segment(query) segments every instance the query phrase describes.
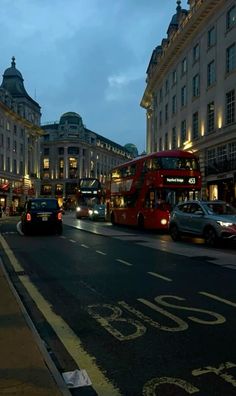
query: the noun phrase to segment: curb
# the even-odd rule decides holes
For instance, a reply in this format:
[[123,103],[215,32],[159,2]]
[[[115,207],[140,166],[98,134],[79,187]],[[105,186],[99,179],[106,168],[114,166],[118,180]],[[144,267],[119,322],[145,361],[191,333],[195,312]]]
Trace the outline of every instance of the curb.
[[71,396],[71,392],[68,389],[61,375],[47,350],[45,345],[32,321],[25,308],[13,284],[10,279],[8,274],[5,268],[1,256],[0,259],[0,265],[3,271],[5,277],[14,296],[15,297],[24,317],[31,331],[32,331],[33,337],[42,355],[47,367],[49,370],[58,388],[61,392],[63,396]]

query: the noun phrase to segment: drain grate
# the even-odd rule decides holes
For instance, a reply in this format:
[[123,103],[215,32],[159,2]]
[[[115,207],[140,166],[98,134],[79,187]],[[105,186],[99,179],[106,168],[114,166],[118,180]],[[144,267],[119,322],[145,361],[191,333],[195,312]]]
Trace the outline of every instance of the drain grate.
[[26,275],[26,272],[24,271],[18,271],[15,273],[19,276],[23,276]]

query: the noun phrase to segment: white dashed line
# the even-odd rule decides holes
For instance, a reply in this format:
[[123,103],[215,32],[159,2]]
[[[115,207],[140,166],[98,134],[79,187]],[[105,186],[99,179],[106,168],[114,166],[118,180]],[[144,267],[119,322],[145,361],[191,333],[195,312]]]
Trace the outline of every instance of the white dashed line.
[[103,255],[105,255],[107,254],[101,251],[97,250],[96,249],[96,253]]
[[162,275],[152,272],[148,272],[148,274],[149,274],[156,277],[160,278],[166,281],[170,282],[173,280]]
[[128,262],[121,259],[116,259],[116,261],[117,261],[128,266],[132,266],[132,264]]
[[70,242],[75,243],[76,243],[76,241],[72,239],[69,239]]
[[84,244],[81,244],[81,247],[88,248],[90,247]]

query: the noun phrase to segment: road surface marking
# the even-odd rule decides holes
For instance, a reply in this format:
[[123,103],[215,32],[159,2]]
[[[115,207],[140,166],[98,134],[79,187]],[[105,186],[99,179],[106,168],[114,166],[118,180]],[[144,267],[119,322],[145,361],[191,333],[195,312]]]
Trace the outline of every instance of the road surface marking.
[[128,266],[132,266],[133,264],[130,263],[121,259],[116,259],[116,261],[117,261]]
[[105,255],[107,254],[101,251],[97,250],[96,249],[96,253],[103,255]]
[[88,248],[90,247],[84,244],[81,244],[81,247]]
[[148,272],[148,274],[149,274],[156,277],[160,278],[169,282],[170,282],[173,280],[157,273],[152,272]]
[[[30,296],[53,329],[79,368],[84,369],[87,371],[92,382],[92,386],[99,396],[121,396],[119,389],[112,384],[108,380],[96,364],[96,359],[85,351],[80,340],[74,332],[60,316],[55,313],[51,305],[39,292],[28,276],[19,277],[19,278]],[[0,234],[0,241],[15,271],[23,271],[23,267],[19,263],[14,254],[3,237]]]
[[3,248],[9,259],[16,273],[17,272],[21,272],[25,270],[23,268],[16,259],[15,256],[5,240],[0,233],[0,242],[3,247]]
[[232,306],[236,308],[236,303],[234,302],[232,302],[230,301],[217,296],[210,293],[204,292],[199,292],[199,294],[201,294],[213,299],[224,303],[228,305]]
[[72,240],[74,239],[69,239],[70,242],[75,243],[78,241]]

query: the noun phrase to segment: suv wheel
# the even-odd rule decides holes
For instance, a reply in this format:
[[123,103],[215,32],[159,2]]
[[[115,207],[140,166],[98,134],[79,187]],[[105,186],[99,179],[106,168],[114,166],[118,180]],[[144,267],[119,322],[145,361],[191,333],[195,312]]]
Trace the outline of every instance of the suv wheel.
[[218,239],[217,236],[216,232],[213,227],[209,227],[205,229],[204,233],[204,237],[206,245],[209,246],[214,247],[216,244]]
[[174,241],[179,241],[181,238],[181,236],[178,228],[176,224],[172,224],[170,227],[170,233],[171,237],[173,240]]

